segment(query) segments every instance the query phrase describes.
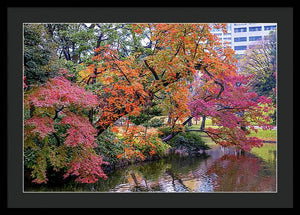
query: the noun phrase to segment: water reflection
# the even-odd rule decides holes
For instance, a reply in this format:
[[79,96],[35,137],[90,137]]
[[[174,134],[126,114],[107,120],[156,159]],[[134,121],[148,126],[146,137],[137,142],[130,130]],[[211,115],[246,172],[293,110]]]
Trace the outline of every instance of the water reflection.
[[264,170],[264,164],[261,160],[256,157],[250,155],[246,156],[225,155],[215,161],[208,169],[206,173],[207,175],[215,177],[213,183],[214,191],[275,191],[275,177],[269,175],[267,171]]
[[275,160],[267,162],[251,154],[239,155],[234,151],[217,147],[208,151],[200,157],[182,157],[178,155],[173,155],[167,158],[156,161],[134,165],[116,171],[108,175],[108,180],[103,180],[91,185],[85,185],[74,183],[58,187],[49,186],[31,187],[26,187],[25,191],[60,191],[117,192],[217,192],[233,192],[256,191],[263,191],[268,192],[276,190],[276,177]]

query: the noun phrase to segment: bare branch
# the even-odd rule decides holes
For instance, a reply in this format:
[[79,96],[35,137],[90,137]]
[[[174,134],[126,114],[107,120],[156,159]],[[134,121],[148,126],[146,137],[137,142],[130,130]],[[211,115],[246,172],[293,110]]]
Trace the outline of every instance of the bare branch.
[[144,60],[145,64],[150,71],[151,71],[156,80],[159,80],[159,78],[155,70],[151,67],[150,66],[147,62],[147,60]]

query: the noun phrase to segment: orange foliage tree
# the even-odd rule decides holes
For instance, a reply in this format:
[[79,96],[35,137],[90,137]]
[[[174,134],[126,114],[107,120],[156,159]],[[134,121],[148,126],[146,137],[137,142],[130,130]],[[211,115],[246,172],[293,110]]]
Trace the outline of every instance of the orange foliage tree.
[[[121,117],[127,115],[138,115],[143,108],[151,106],[154,100],[159,100],[164,106],[165,111],[170,113],[170,121],[175,129],[178,129],[177,122],[184,122],[190,115],[190,111],[187,105],[190,85],[193,81],[194,75],[198,72],[197,67],[203,63],[208,64],[219,60],[218,55],[220,49],[228,56],[224,64],[228,67],[233,67],[233,63],[232,53],[227,49],[223,49],[217,37],[210,33],[211,26],[207,24],[132,24],[133,31],[133,35],[138,35],[146,32],[149,36],[150,50],[146,56],[138,47],[129,57],[123,58],[119,57],[116,48],[109,46],[100,47],[95,50],[97,53],[93,59],[93,64],[87,65],[87,69],[80,72],[81,78],[80,83],[89,84],[93,79],[93,83],[98,82],[103,83],[103,86],[96,91],[104,105],[98,112],[96,125],[98,130],[98,134],[100,134]],[[217,24],[215,27],[224,28],[226,26]],[[215,71],[217,76],[220,69]]]
[[[216,107],[219,99],[223,99],[223,104],[230,101],[231,80],[237,77],[236,70],[236,61],[233,50],[228,47],[223,47],[216,36],[210,33],[211,27],[220,28],[226,33],[225,24],[130,24],[131,33],[135,46],[129,56],[121,57],[118,52],[118,47],[111,45],[98,46],[92,59],[79,74],[76,87],[68,83],[63,79],[55,79],[54,82],[62,82],[62,91],[51,83],[40,89],[37,95],[33,93],[27,101],[28,105],[33,104],[44,107],[43,111],[49,111],[49,107],[55,115],[51,119],[45,115],[38,117],[47,117],[48,120],[39,121],[45,126],[37,128],[35,118],[30,118],[25,124],[34,126],[29,131],[29,135],[44,128],[39,138],[43,139],[47,134],[55,136],[56,132],[53,127],[53,119],[57,121],[56,116],[59,112],[63,115],[63,120],[55,123],[70,126],[66,141],[68,146],[73,147],[76,155],[70,163],[64,161],[62,165],[69,165],[66,177],[72,174],[77,175],[79,181],[87,183],[95,182],[98,177],[106,177],[99,165],[104,163],[101,158],[95,154],[93,150],[95,137],[100,135],[109,128],[116,133],[121,133],[125,145],[124,152],[117,157],[122,158],[138,157],[144,159],[144,154],[153,155],[157,149],[153,142],[161,144],[156,130],[148,131],[143,127],[127,122],[130,127],[123,126],[119,129],[113,125],[123,117],[137,116],[144,110],[158,104],[169,117],[169,125],[172,129],[172,134],[162,140],[167,141],[183,130],[183,126],[194,117],[200,114],[197,107],[192,108],[188,104],[193,97],[191,92],[194,87],[194,76],[201,74],[205,79],[201,86],[202,91],[207,92],[207,96],[215,99],[213,104],[202,104],[210,106],[212,110]],[[135,40],[140,35],[145,35],[148,43],[147,48],[142,47]],[[87,87],[92,84],[96,86],[93,90],[93,94],[83,91],[83,87]],[[43,170],[39,182],[46,182]],[[47,98],[46,91],[53,101]],[[230,99],[222,98],[223,94]],[[42,90],[44,97],[40,97]],[[80,144],[75,142],[80,139]],[[60,93],[63,100],[58,96]],[[70,96],[72,93],[77,95]],[[83,134],[80,129],[84,130]]]

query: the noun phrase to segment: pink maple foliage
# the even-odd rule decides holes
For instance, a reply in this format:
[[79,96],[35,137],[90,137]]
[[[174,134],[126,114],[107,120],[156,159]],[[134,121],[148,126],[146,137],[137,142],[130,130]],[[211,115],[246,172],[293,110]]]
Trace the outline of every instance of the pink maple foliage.
[[32,102],[34,106],[39,107],[49,107],[58,106],[56,107],[68,106],[72,104],[79,106],[82,108],[88,108],[97,106],[98,102],[97,96],[91,93],[80,87],[73,84],[68,80],[64,77],[56,77],[50,80],[43,86],[41,86],[37,92],[32,94],[27,100],[28,102]]
[[62,119],[61,123],[70,125],[70,127],[67,131],[66,135],[67,135],[65,142],[65,145],[73,147],[75,147],[79,144],[83,144],[87,147],[96,147],[97,145],[95,142],[95,138],[97,134],[97,131],[85,117],[79,116],[71,112],[70,112]]
[[[270,123],[270,117],[264,113],[269,111],[273,108],[271,99],[262,96],[258,97],[247,84],[251,77],[234,73],[222,73],[222,79],[213,79],[219,83],[207,90],[204,90],[203,86],[212,78],[205,74],[194,79],[198,82],[192,86],[194,87],[194,92],[188,104],[193,117],[194,117],[198,120],[203,116],[210,117],[218,127],[205,129],[205,132],[217,143],[226,147],[230,145],[248,152],[254,147],[258,147],[262,146],[262,140],[254,137],[249,137],[250,130],[258,131],[251,123],[255,122],[256,125],[264,129],[270,129],[274,127]],[[219,88],[220,83],[224,89]]]
[[83,183],[94,183],[99,180],[98,179],[98,178],[102,178],[106,179],[107,177],[105,173],[103,171],[101,167],[102,164],[108,164],[108,162],[103,161],[102,157],[96,154],[91,153],[89,150],[84,150],[79,154],[80,155],[73,158],[69,165],[70,167],[64,175],[64,178],[67,178],[68,176],[73,175],[77,176],[76,181]]
[[24,88],[28,87],[26,83],[26,76],[23,76],[23,88]]
[[52,118],[48,117],[43,117],[33,116],[33,117],[25,121],[25,125],[30,126],[30,125],[35,127],[34,128],[31,132],[34,133],[39,133],[39,136],[43,138],[48,135],[54,132],[55,132],[54,126],[54,122]]
[[[47,83],[34,89],[26,95],[25,104],[39,110],[31,112],[31,118],[25,120],[25,139],[34,137],[29,134],[38,134],[43,138],[50,135],[54,135],[58,145],[65,144],[64,150],[68,150],[69,147],[73,150],[79,150],[80,157],[76,153],[70,157],[71,161],[63,164],[62,167],[68,166],[65,178],[70,175],[74,175],[78,176],[76,181],[83,183],[93,183],[99,179],[107,177],[103,171],[101,165],[107,163],[103,161],[101,156],[96,154],[93,148],[97,146],[96,140],[97,130],[93,126],[85,114],[83,110],[89,110],[98,106],[98,99],[96,95],[72,83],[64,77],[60,76],[49,80]],[[36,168],[33,175],[36,178],[32,179],[34,183],[47,183],[47,178],[45,168]],[[53,125],[63,126],[61,125],[68,125],[68,128],[64,134],[58,134],[65,138],[62,143]],[[59,113],[62,119],[56,119]],[[48,156],[46,152],[40,156]],[[63,156],[67,156],[67,151],[65,151]],[[43,157],[44,160],[51,159]],[[41,149],[48,146],[44,145]]]

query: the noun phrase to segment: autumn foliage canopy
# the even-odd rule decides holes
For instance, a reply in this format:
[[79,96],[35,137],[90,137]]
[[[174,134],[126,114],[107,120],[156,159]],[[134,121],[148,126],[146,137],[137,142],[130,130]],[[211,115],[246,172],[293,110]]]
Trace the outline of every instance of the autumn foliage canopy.
[[[47,183],[47,166],[51,166],[56,170],[63,170],[65,178],[72,175],[76,177],[76,181],[84,183],[94,183],[100,178],[107,178],[101,166],[107,163],[96,149],[101,142],[96,140],[108,129],[117,135],[114,142],[121,140],[125,150],[116,157],[120,159],[129,159],[134,157],[142,160],[157,153],[158,147],[179,132],[186,132],[184,125],[193,118],[199,119],[203,116],[210,117],[217,128],[208,128],[202,131],[208,135],[217,143],[223,146],[233,146],[248,152],[253,147],[261,146],[262,140],[252,137],[248,137],[250,130],[256,130],[254,124],[266,129],[270,128],[270,118],[265,113],[274,108],[270,100],[265,97],[258,97],[247,84],[252,77],[238,74],[236,65],[237,61],[231,48],[222,46],[217,37],[210,33],[211,25],[207,24],[134,24],[129,25],[133,39],[142,34],[147,35],[150,45],[147,52],[136,46],[128,57],[121,57],[118,52],[118,47],[111,45],[100,46],[95,49],[90,61],[82,64],[85,68],[79,72],[75,81],[70,79],[64,72],[49,80],[45,84],[33,86],[29,89],[24,78],[24,108],[30,111],[30,116],[24,121],[24,146],[36,151],[36,161],[32,166],[32,176],[35,183]],[[172,129],[172,133],[167,139],[161,139],[157,130],[134,124],[129,120],[130,116],[139,116],[144,110],[158,105],[169,118],[168,125]],[[215,24],[214,28],[220,28],[226,33],[225,25]],[[123,125],[116,125],[119,119],[126,119]],[[92,90],[88,90],[88,86],[93,85],[98,86]]]

